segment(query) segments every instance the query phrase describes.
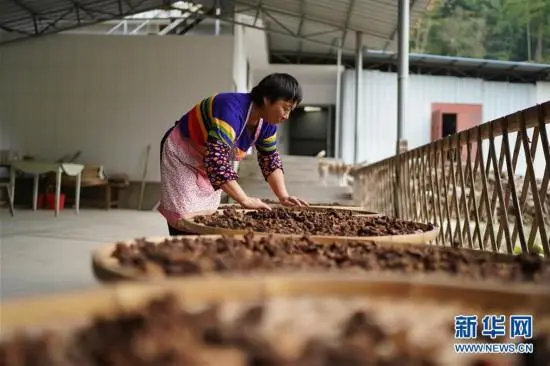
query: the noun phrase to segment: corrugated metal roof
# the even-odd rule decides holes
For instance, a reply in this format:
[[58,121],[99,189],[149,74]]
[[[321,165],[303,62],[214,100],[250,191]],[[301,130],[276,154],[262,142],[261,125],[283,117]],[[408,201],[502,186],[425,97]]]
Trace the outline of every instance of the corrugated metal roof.
[[[488,79],[505,79],[517,81],[531,82],[543,80],[550,80],[550,64],[543,64],[537,63],[494,60],[425,54],[421,54],[411,53],[409,59],[411,69],[423,68],[425,72],[451,72],[456,71],[461,73],[465,76],[475,76]],[[397,64],[398,58],[398,54],[390,52],[369,51],[364,53],[364,60],[367,67],[373,64]]]
[[[550,73],[550,64],[544,64],[528,62],[504,61],[473,58],[420,54],[411,53],[410,56],[411,61],[419,64],[434,65],[447,65],[468,68],[473,68],[483,70],[513,71],[539,73],[543,72]],[[397,60],[397,55],[392,53],[391,58]],[[369,52],[368,57],[375,55],[375,52]]]
[[123,18],[129,15],[165,7],[175,2],[171,0],[0,0],[0,28],[3,32],[0,43],[13,40],[54,33],[89,25],[108,20]]
[[[355,44],[355,31],[363,31],[363,43],[368,49],[395,50],[398,21],[398,1],[390,0],[235,0],[236,11],[242,11],[248,7],[245,13],[253,16],[257,6],[261,7],[264,22],[269,30],[269,39],[270,51],[293,51],[299,53],[320,53],[327,52],[341,42],[345,52],[349,53],[354,52]],[[410,15],[410,23],[414,25],[431,0],[411,0]],[[301,41],[289,41],[292,37]]]
[[[331,49],[341,40],[345,52],[352,52],[355,46],[354,30],[364,32],[364,45],[371,49],[382,49],[391,50],[395,49],[398,20],[397,1],[393,0],[195,0],[194,3],[202,4],[207,9],[219,5],[223,10],[221,18],[232,20],[235,12],[256,17],[260,16],[269,35],[270,51],[284,50],[299,53],[304,52],[321,53]],[[9,34],[7,38],[5,33],[3,39],[22,38],[58,32],[107,20],[115,19],[142,12],[159,8],[165,8],[176,2],[171,0],[0,0],[0,29]],[[415,24],[417,19],[425,10],[431,0],[411,0],[411,24]]]

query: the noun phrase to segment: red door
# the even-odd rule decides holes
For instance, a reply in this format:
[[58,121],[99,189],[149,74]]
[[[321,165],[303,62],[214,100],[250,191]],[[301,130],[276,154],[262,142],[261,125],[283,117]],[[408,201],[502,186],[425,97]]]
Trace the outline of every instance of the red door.
[[[435,103],[432,104],[431,139],[432,141],[439,140],[442,136],[442,115],[446,113],[457,114],[456,131],[459,132],[464,131],[479,125],[482,120],[482,105],[472,104]],[[477,143],[473,142],[471,145],[471,161],[474,162],[477,154]],[[464,163],[467,159],[467,148],[465,145],[461,150],[461,158]]]
[[432,113],[431,134],[431,141],[435,141],[441,138],[442,136],[442,116],[443,114],[441,110],[433,110]]
[[[457,131],[464,131],[475,127],[479,125],[481,121],[481,106],[478,108],[472,108],[469,110],[458,114],[457,121]],[[477,142],[471,142],[471,152],[470,154],[471,158],[471,163],[473,164],[477,155]],[[466,162],[467,158],[467,146],[463,146],[461,153],[462,161]]]

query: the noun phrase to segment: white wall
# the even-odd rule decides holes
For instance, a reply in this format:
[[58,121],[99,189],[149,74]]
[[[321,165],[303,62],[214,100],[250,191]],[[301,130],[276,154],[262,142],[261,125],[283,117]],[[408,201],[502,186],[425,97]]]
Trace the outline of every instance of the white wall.
[[[526,84],[484,81],[479,79],[418,75],[410,75],[409,84],[409,100],[403,133],[411,149],[429,143],[431,139],[431,103],[465,103],[482,104],[483,123],[491,121],[550,99],[550,83]],[[375,162],[394,155],[397,134],[397,74],[377,71],[363,71],[363,100],[361,114],[361,124],[357,132],[359,137],[358,162]],[[343,159],[348,162],[353,162],[354,156],[355,126],[354,101],[355,95],[355,70],[349,70],[344,73],[343,84],[343,126],[342,137]],[[542,178],[546,165],[540,139],[534,162],[534,170],[537,178]],[[523,146],[516,165],[516,174],[525,176],[527,168]],[[496,137],[495,142],[495,150],[498,158],[500,153],[501,137]],[[509,140],[512,150],[516,141],[516,133],[509,135]],[[487,160],[489,143],[484,141],[484,159]],[[550,129],[547,125],[546,130],[550,136]],[[532,129],[527,133],[532,137]]]
[[[254,28],[245,27],[243,30],[244,40],[244,45],[248,61],[250,62],[251,68],[251,74],[252,72],[252,67],[257,68],[264,68],[269,66],[268,48],[267,43],[266,33],[262,30]],[[255,18],[239,14],[236,20],[249,24],[253,24]],[[263,27],[263,21],[260,19],[256,19],[256,26]],[[254,85],[249,85],[249,90],[252,86]],[[251,84],[252,80],[250,80]]]
[[233,66],[233,75],[235,87],[235,91],[240,92],[248,92],[247,78],[248,80],[247,65],[247,58],[245,46],[244,31],[244,27],[240,25],[234,25],[234,40],[233,51],[234,55]]
[[539,81],[536,85],[537,99],[537,103],[542,103],[548,101],[550,101],[550,82]]
[[[536,93],[534,84],[517,84],[501,82],[489,82],[478,79],[419,75],[409,75],[409,101],[404,128],[404,135],[411,149],[430,142],[431,134],[431,104],[436,102],[447,103],[479,103],[483,105],[483,121],[489,121],[536,104]],[[394,154],[397,135],[397,74],[364,70],[363,75],[363,97],[361,123],[358,133],[360,140],[358,157],[360,161],[378,161]],[[343,79],[343,159],[352,163],[354,155],[355,117],[354,112],[355,84],[355,70],[346,70]]]
[[0,81],[0,130],[2,147],[8,146],[41,159],[53,160],[78,150],[82,151],[81,161],[85,163],[102,164],[111,172],[125,172],[134,180],[141,179],[147,143],[152,145],[147,179],[153,181],[159,180],[159,144],[164,131],[201,98],[219,92],[233,90],[233,36],[175,36],[153,37],[56,35],[34,40],[11,44],[1,48]]

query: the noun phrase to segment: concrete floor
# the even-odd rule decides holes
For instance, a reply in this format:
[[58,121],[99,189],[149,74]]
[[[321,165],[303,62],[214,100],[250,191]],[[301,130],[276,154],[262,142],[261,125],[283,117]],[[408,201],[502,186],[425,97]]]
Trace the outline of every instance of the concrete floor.
[[119,240],[126,240],[146,236],[164,236],[168,234],[165,222],[160,214],[150,211],[120,210],[98,210],[82,209],[78,216],[71,210],[63,210],[58,218],[54,217],[53,211],[43,210],[36,211],[17,209],[15,217],[11,218],[6,208],[0,208],[0,294],[2,300],[17,297],[22,297],[89,288],[99,285],[91,272],[90,252],[99,245]]

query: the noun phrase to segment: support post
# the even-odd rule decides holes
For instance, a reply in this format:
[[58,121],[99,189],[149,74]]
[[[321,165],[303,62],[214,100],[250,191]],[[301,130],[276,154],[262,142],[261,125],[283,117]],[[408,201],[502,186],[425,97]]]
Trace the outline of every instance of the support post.
[[400,202],[401,198],[400,193],[401,182],[400,155],[403,151],[403,147],[406,146],[406,142],[404,141],[403,130],[404,121],[407,109],[408,84],[409,70],[409,52],[410,4],[410,0],[399,0],[398,19],[398,89],[397,122],[396,161],[396,180],[394,190],[394,209],[396,217],[401,217],[402,213],[400,209]]
[[342,62],[342,45],[340,39],[338,43],[337,60],[337,67],[336,90],[335,115],[334,142],[334,156],[337,160],[341,158],[341,82],[342,74],[340,70]]
[[360,122],[361,115],[362,91],[362,80],[363,58],[362,52],[363,48],[363,33],[358,31],[356,33],[356,60],[355,64],[356,68],[355,89],[355,126],[354,133],[355,131],[354,152],[354,163],[357,164],[358,162],[359,130]]
[[[220,32],[220,19],[218,18],[215,21],[215,35],[218,36],[219,36]],[[218,17],[221,15],[221,9],[222,8],[218,7],[215,9],[215,13],[216,17]]]

